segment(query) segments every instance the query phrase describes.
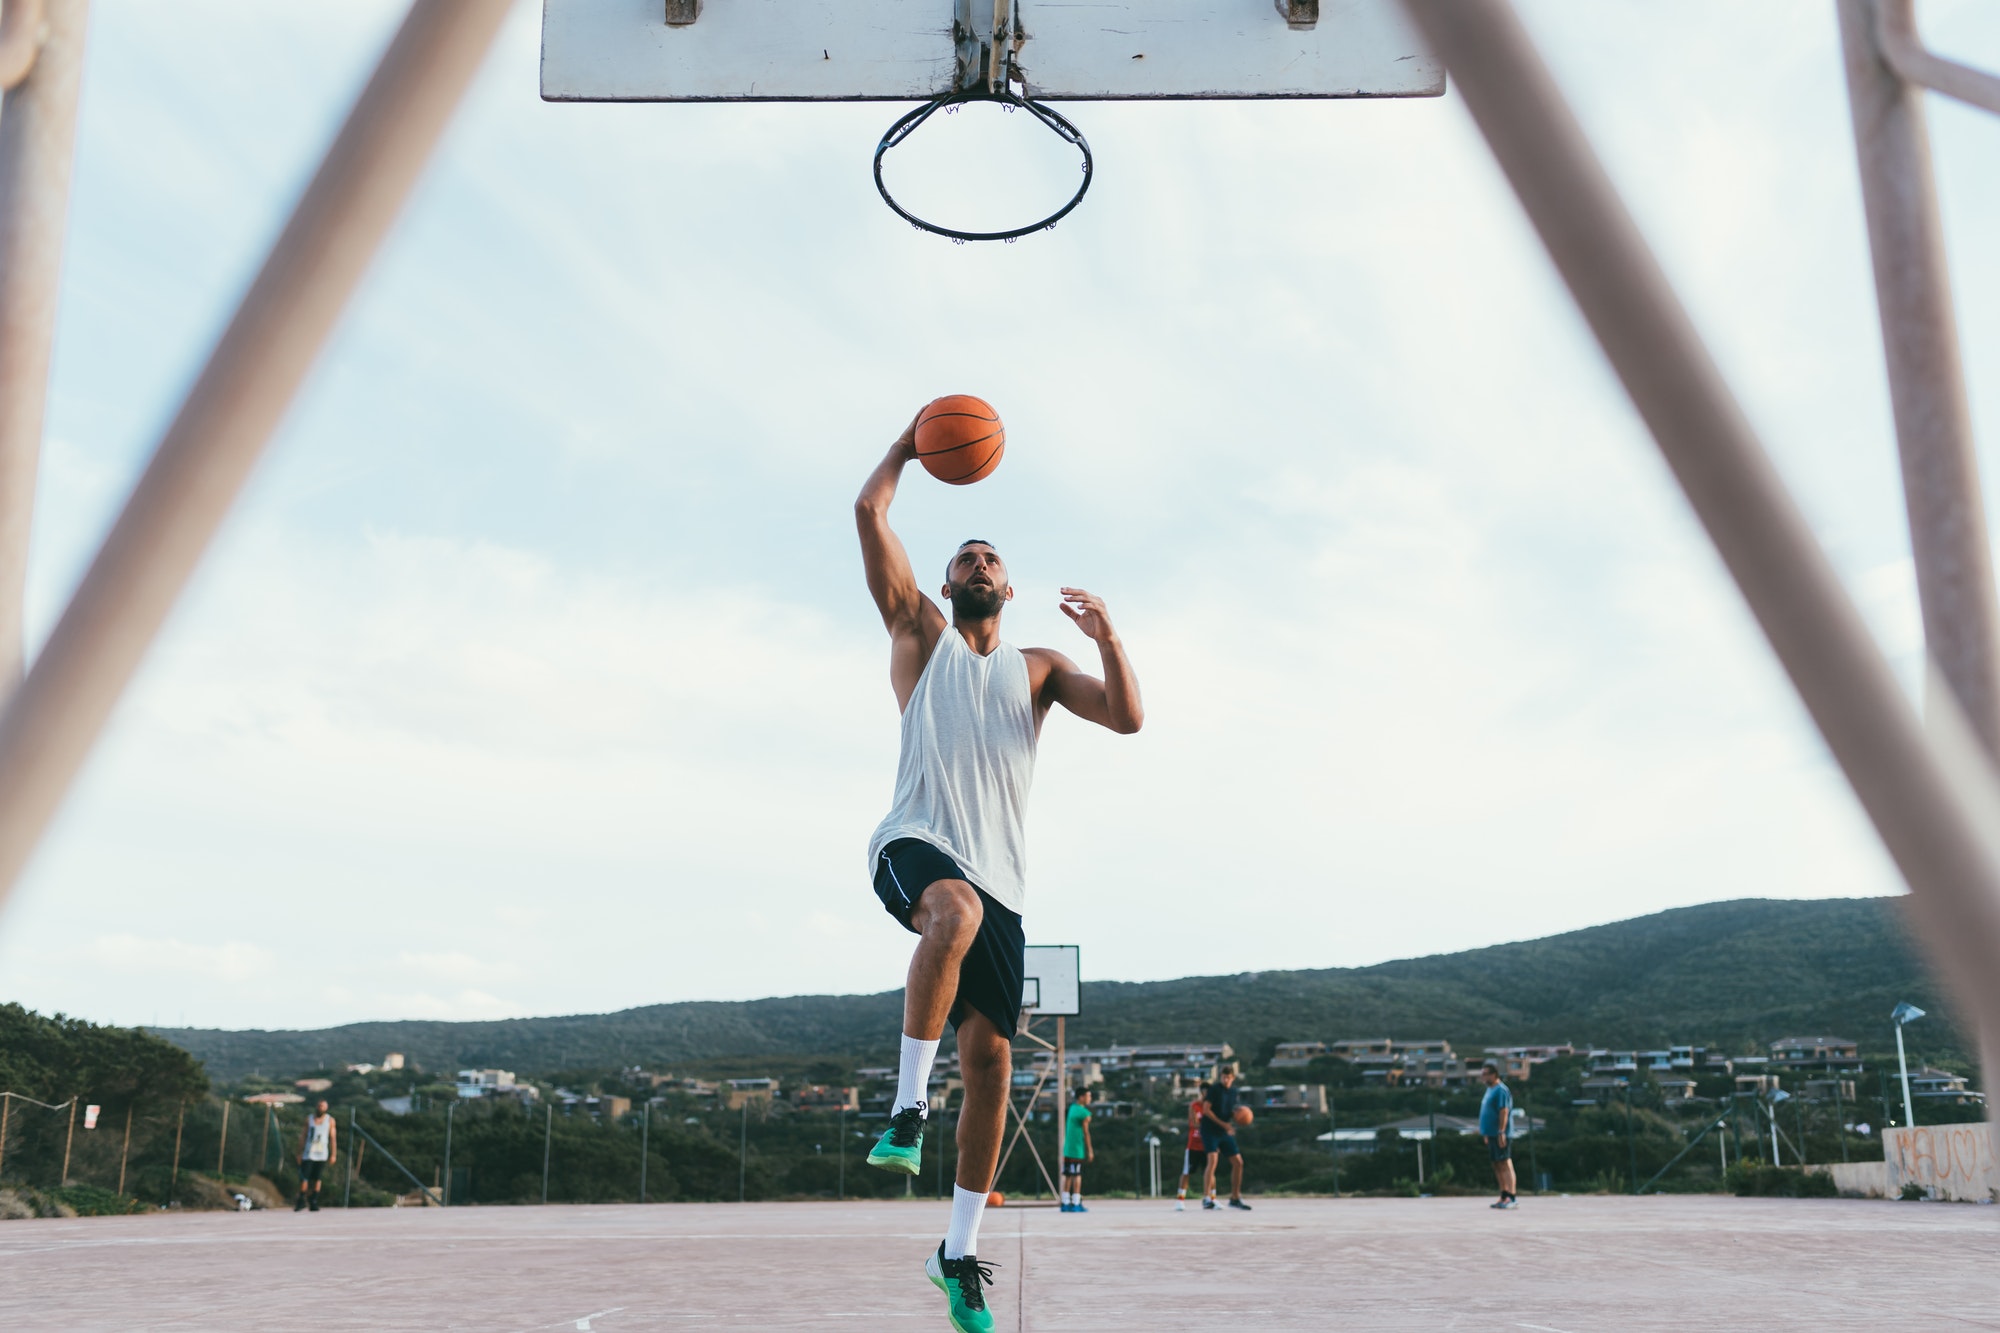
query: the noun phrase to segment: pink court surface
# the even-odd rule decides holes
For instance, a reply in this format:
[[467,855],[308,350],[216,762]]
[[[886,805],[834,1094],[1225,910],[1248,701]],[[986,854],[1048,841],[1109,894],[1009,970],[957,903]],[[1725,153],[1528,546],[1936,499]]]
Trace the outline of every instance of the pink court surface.
[[[1258,1199],[1254,1213],[1173,1213],[1169,1202],[1103,1201],[1081,1217],[1026,1207],[989,1212],[978,1251],[999,1266],[992,1294],[996,1330],[1314,1329],[1580,1332],[1659,1329],[2000,1329],[2000,1209],[1966,1205],[1850,1201],[1576,1197],[1529,1199],[1514,1213],[1494,1213],[1479,1199],[1385,1200]],[[0,1223],[0,1329],[211,1329],[284,1326],[323,1329],[628,1330],[709,1328],[946,1330],[942,1299],[919,1272],[945,1218],[939,1204],[922,1202],[529,1207],[218,1214]]]

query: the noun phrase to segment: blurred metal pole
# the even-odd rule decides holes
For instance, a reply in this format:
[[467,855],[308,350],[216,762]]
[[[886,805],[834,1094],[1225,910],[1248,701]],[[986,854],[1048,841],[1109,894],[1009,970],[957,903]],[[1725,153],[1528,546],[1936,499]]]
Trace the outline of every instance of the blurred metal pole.
[[90,0],[7,0],[0,12],[0,79],[7,91],[0,109],[0,699],[13,690],[22,676],[25,578],[57,310],[80,87]]
[[1886,61],[1877,37],[1879,22],[1913,34],[1912,0],[1840,0],[1838,8],[1860,176],[1926,641],[1931,653],[1989,754],[2000,755],[2000,609],[1996,609],[1994,578],[1921,91],[1904,80]]
[[552,1147],[552,1126],[553,1104],[551,1103],[546,1107],[545,1132],[545,1147],[541,1199],[541,1203],[545,1205],[548,1201],[550,1168]]
[[417,0],[396,34],[43,650],[0,718],[0,898],[10,891],[115,705],[234,500],[403,204],[508,11],[508,0]]
[[1873,36],[1882,58],[1904,79],[1976,107],[2000,114],[2000,77],[1939,57],[1924,47],[1917,34],[1912,6],[1905,0],[1878,8]]
[[1912,915],[1929,953],[1978,1035],[1987,1077],[2000,1076],[2000,790],[1988,753],[1949,685],[1928,688],[1928,735],[1789,494],[1515,14],[1502,0],[1403,0],[1432,49],[1440,55],[1563,278],[1912,892]]
[[451,1166],[453,1122],[455,1116],[456,1098],[447,1105],[447,1129],[444,1152],[443,1173],[440,1206],[447,1207],[452,1204],[452,1181]]

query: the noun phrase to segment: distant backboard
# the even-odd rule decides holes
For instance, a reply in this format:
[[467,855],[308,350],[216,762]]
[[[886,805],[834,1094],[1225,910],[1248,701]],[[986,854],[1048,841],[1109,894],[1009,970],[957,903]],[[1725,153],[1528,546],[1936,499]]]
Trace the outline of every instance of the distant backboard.
[[[926,100],[952,88],[966,31],[960,14],[993,10],[992,0],[544,0],[541,91],[550,101],[657,101]],[[1009,0],[1010,64],[1028,97],[1041,100],[1417,97],[1443,94],[1444,67],[1425,51],[1395,0]]]
[[1077,1016],[1080,1011],[1080,946],[1037,946],[1029,945],[1025,950],[1023,1011],[1040,1016],[1058,1017]]

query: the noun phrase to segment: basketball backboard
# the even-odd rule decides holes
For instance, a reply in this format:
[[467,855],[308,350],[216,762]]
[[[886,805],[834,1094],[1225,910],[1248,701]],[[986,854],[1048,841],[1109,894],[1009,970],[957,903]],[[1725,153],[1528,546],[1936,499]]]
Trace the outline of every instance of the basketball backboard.
[[1007,32],[1005,66],[1029,99],[1044,100],[1417,97],[1443,94],[1443,65],[1427,53],[1395,0],[1010,0],[544,0],[541,92],[550,101],[708,101],[925,100],[950,91],[981,63],[981,33]]
[[1080,946],[1025,946],[1023,1011],[1039,1016],[1056,1017],[1077,1016],[1080,1011]]

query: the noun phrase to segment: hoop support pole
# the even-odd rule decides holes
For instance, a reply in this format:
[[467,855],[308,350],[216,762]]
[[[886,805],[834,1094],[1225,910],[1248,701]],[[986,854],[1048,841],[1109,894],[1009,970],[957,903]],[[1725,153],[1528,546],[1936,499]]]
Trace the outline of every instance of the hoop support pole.
[[1988,1078],[2000,1069],[2000,870],[2000,787],[1987,753],[1949,686],[1939,681],[1928,689],[1928,734],[1791,497],[1513,10],[1502,0],[1403,0],[1405,8],[1458,83],[1468,107],[1565,282],[1910,889],[1918,935],[1978,1035]]
[[415,0],[95,558],[42,652],[0,716],[0,903],[11,890],[118,700],[234,501],[404,202],[508,12],[507,0]]

